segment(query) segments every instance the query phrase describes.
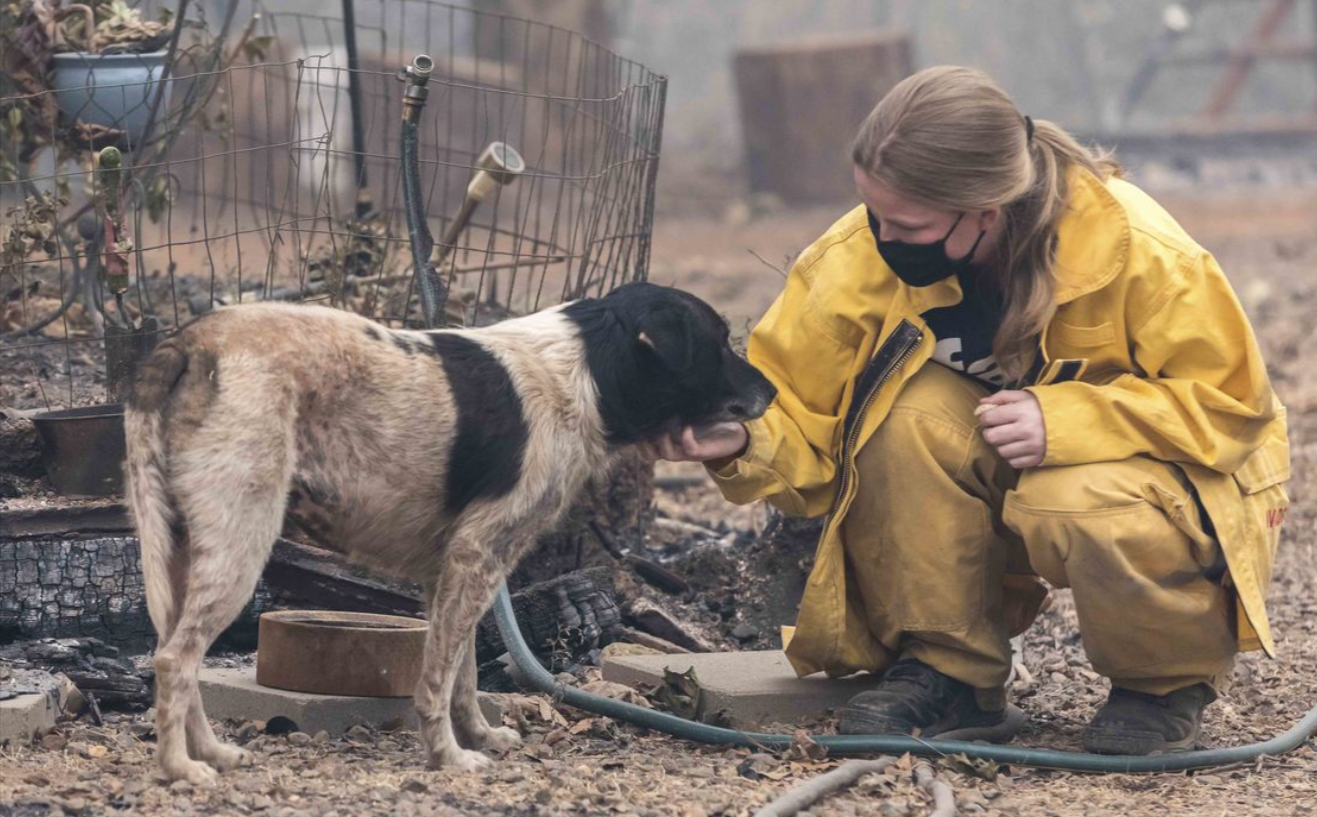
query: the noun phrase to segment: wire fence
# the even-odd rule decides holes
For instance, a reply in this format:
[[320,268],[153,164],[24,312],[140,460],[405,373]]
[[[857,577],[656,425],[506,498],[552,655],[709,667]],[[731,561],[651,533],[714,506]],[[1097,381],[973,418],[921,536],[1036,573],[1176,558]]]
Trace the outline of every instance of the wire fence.
[[[666,80],[572,31],[425,0],[357,0],[351,42],[342,16],[272,13],[237,25],[231,11],[214,23],[195,13],[160,56],[125,55],[118,61],[138,71],[136,78],[104,78],[96,59],[69,54],[75,79],[56,85],[50,67],[33,73],[45,88],[0,87],[0,404],[24,408],[86,405],[119,399],[132,364],[161,335],[218,306],[265,300],[309,301],[347,308],[391,325],[416,324],[418,313],[400,179],[402,84],[396,74],[419,53],[434,59],[419,131],[421,187],[429,224],[440,239],[432,256],[450,294],[444,310],[448,324],[482,325],[575,298],[597,295],[646,275]],[[492,142],[525,160],[520,172],[473,193],[473,181]],[[91,159],[106,144],[122,148],[121,195]],[[115,205],[121,209],[120,234],[108,235],[106,225]]]

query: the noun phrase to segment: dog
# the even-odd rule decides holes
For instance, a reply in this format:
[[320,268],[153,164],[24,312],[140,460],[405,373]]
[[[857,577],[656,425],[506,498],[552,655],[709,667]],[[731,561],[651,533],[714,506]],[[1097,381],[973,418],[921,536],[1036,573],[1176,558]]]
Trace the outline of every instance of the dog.
[[349,312],[318,306],[264,303],[224,308],[198,318],[161,343],[140,365],[125,409],[127,497],[139,536],[148,608],[156,633],[158,763],[166,777],[209,786],[221,772],[250,762],[250,753],[217,740],[203,711],[196,675],[205,652],[249,600],[286,517],[368,563],[421,582],[427,595],[428,630],[421,677],[414,698],[430,765],[475,771],[493,763],[480,749],[505,751],[521,742],[516,730],[487,724],[476,705],[475,626],[516,561],[564,514],[588,479],[606,474],[621,452],[686,424],[749,420],[762,415],[777,393],[767,379],[730,347],[727,323],[703,301],[679,290],[636,282],[600,298],[577,301],[479,329],[423,331],[392,329]]

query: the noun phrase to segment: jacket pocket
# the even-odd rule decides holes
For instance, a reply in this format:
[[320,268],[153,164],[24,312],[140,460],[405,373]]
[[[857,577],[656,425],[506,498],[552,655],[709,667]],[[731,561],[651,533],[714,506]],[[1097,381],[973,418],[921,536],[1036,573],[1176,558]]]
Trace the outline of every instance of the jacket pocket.
[[1081,326],[1068,323],[1058,318],[1051,327],[1049,334],[1061,344],[1071,347],[1085,348],[1106,346],[1114,343],[1116,335],[1114,325],[1108,322],[1092,326]]
[[1291,470],[1288,440],[1284,436],[1272,434],[1258,450],[1253,453],[1233,475],[1242,494],[1247,496],[1258,493],[1276,484],[1288,481],[1291,476]]

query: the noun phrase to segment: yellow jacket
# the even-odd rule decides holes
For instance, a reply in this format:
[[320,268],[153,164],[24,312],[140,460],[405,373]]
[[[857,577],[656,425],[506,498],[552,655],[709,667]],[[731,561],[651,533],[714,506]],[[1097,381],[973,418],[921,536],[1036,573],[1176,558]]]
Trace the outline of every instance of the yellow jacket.
[[[1270,577],[1285,481],[1290,471],[1284,409],[1275,398],[1250,325],[1219,265],[1149,196],[1123,179],[1100,180],[1084,169],[1070,170],[1068,210],[1058,227],[1056,315],[1040,339],[1046,362],[1033,392],[1042,408],[1047,438],[1044,466],[1114,461],[1141,454],[1180,464],[1198,491],[1224,550],[1236,594],[1241,649],[1274,650],[1264,604]],[[828,516],[787,654],[799,674],[842,675],[876,666],[865,618],[853,590],[849,595],[840,528],[856,490],[855,454],[879,427],[905,381],[930,359],[935,342],[920,314],[962,298],[955,276],[923,289],[901,284],[878,254],[863,206],[846,214],[796,260],[783,291],[750,336],[748,357],[780,390],[765,416],[748,424],[750,444],[744,456],[710,472],[727,499],[743,504],[763,497],[789,515]]]

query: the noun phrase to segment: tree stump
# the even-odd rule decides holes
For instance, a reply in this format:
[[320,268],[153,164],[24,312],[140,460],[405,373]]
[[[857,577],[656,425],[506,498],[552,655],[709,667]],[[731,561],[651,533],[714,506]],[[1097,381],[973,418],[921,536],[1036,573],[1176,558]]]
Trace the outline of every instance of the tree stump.
[[788,44],[739,50],[733,61],[751,191],[776,195],[787,203],[832,202],[855,199],[849,159],[850,145],[864,119],[886,92],[912,71],[911,45],[906,34],[881,30],[852,36],[804,39]]

